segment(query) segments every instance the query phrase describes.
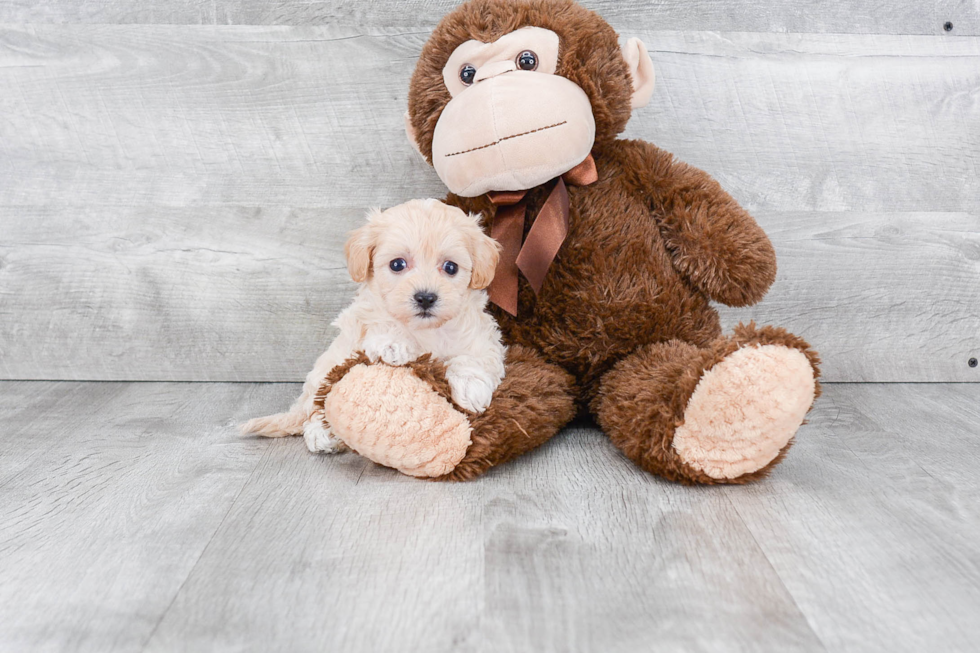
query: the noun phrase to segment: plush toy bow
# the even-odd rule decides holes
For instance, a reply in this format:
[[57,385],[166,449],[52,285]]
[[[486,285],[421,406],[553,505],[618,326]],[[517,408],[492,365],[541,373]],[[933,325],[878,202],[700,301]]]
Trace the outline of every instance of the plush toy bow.
[[529,191],[492,191],[488,194],[492,203],[498,206],[491,230],[491,236],[502,245],[502,251],[493,280],[488,289],[490,301],[516,317],[518,304],[518,270],[524,274],[536,294],[540,291],[549,268],[568,234],[569,204],[566,182],[575,185],[588,185],[598,180],[594,159],[590,154],[584,161],[557,178],[554,186],[531,227],[522,245],[526,211],[525,195]]

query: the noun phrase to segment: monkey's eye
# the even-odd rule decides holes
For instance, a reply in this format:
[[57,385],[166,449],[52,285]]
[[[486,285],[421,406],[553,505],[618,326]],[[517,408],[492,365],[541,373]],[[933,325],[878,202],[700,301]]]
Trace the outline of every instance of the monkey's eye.
[[518,56],[516,61],[517,65],[521,70],[530,71],[536,69],[538,62],[536,54],[531,51],[523,51]]
[[476,68],[470,64],[464,64],[460,70],[459,77],[462,83],[468,86],[472,84],[476,73]]
[[458,266],[455,262],[451,261],[445,261],[442,267],[443,271],[450,276],[455,276],[458,271]]
[[401,272],[407,268],[407,262],[402,258],[397,258],[390,261],[389,266],[390,270],[394,272]]

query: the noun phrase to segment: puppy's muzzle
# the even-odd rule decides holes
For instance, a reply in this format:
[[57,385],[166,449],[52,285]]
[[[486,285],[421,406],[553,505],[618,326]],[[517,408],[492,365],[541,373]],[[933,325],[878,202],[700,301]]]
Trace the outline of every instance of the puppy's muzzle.
[[413,297],[416,304],[419,308],[422,315],[428,315],[433,305],[435,305],[438,300],[438,294],[423,290],[415,293]]

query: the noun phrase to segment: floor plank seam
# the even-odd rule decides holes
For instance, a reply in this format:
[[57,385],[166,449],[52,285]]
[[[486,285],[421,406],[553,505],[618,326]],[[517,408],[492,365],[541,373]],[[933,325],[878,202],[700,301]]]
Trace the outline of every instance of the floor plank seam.
[[188,581],[192,577],[200,562],[210,548],[212,543],[231,513],[235,508],[239,499],[254,477],[256,472],[270,454],[273,448],[267,448],[263,454],[259,457],[249,475],[236,494],[199,555],[185,577],[181,582],[167,606],[162,613],[140,648],[141,653],[145,651],[153,639],[157,631],[183,590]]
[[364,458],[363,464],[356,480],[355,481],[354,485],[357,486],[368,466],[373,463]]
[[785,582],[783,578],[773,564],[763,548],[761,546],[754,532],[742,516],[738,509],[737,503],[733,501],[727,491],[724,496],[733,509],[736,515],[751,538],[757,549],[774,575],[779,581],[780,585],[784,590],[803,619],[807,627],[820,645],[823,651],[827,652],[829,649],[812,624],[809,617],[799,604],[796,598]]

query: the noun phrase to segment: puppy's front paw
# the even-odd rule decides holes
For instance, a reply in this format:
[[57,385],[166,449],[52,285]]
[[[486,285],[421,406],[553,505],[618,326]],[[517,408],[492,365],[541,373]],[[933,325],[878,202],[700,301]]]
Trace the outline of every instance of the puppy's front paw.
[[397,366],[405,365],[416,357],[410,347],[405,343],[388,339],[365,339],[364,348],[365,353],[372,362],[376,362],[380,360],[390,365]]
[[315,453],[340,453],[346,450],[346,445],[339,439],[332,436],[330,429],[324,426],[320,420],[311,420],[304,425],[304,440],[309,451]]
[[404,365],[415,358],[412,353],[409,347],[402,343],[393,342],[388,344],[381,350],[380,355],[381,360],[389,365],[398,366]]
[[483,413],[490,404],[496,385],[492,383],[488,375],[481,371],[465,370],[455,370],[451,368],[447,371],[446,376],[451,388],[453,400],[461,407],[472,412]]

